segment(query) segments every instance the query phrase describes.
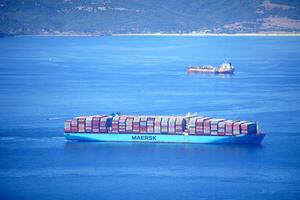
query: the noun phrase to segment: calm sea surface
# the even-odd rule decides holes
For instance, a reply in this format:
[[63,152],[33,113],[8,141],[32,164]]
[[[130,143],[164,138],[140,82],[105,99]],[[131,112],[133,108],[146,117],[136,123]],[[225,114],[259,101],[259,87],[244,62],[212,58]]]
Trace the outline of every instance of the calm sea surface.
[[[16,37],[0,39],[0,199],[146,199],[298,199],[300,195],[300,37]],[[184,115],[188,112],[197,112],[201,115],[223,118],[259,121],[260,129],[268,135],[261,146],[225,145],[150,144],[79,142],[68,142],[63,137],[63,121],[74,116],[112,113],[119,112],[126,114]],[[225,61],[231,61],[236,68],[236,74],[231,76],[196,74],[187,74],[186,69],[188,65],[220,64]]]

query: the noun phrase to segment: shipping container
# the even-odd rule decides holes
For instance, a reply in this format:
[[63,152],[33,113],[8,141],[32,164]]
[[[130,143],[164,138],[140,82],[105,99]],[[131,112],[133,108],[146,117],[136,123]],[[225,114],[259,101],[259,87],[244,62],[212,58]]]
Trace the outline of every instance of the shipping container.
[[161,123],[162,117],[158,116],[156,118],[155,116],[154,125],[154,133],[161,133]]
[[126,132],[132,132],[133,130],[133,123],[134,117],[133,116],[129,116],[128,118],[127,116],[126,123]]
[[225,121],[225,119],[211,119],[211,130],[213,131],[217,131],[218,130],[218,126],[220,122]]
[[173,134],[175,134],[175,128],[176,118],[174,117],[170,117],[168,121],[168,133]]
[[203,134],[206,135],[210,135],[211,133],[211,127],[210,129],[211,125],[211,118],[210,118],[203,120]]
[[[223,121],[225,121],[225,119],[211,119],[211,135],[218,135],[218,124]],[[225,132],[225,128],[224,128],[222,129],[220,126],[220,129],[221,131],[224,129]]]
[[112,133],[117,133],[120,131],[118,130],[119,128],[118,129],[119,123],[119,116],[114,116],[112,120]]
[[127,116],[121,116],[119,117],[118,128],[118,132],[121,133],[125,133],[126,131],[126,122]]
[[191,135],[195,135],[196,133],[196,129],[194,128],[189,128],[188,132],[189,131],[188,133]]
[[92,132],[97,133],[101,130],[99,130],[100,126],[100,120],[101,116],[93,116],[92,119]]
[[232,135],[233,133],[233,126],[234,122],[238,122],[239,121],[226,120],[225,123],[225,135]]
[[85,130],[87,133],[92,132],[92,122],[93,116],[88,116],[87,118],[86,116],[85,126]]
[[225,130],[226,121],[228,120],[223,120],[225,121],[220,121],[218,124],[218,128],[224,128]]
[[82,132],[81,133],[85,132],[85,117],[78,117],[78,132]]
[[140,121],[140,133],[147,133],[147,116],[141,116]]
[[126,133],[126,122],[127,116],[120,116],[119,121],[118,132],[121,133]]
[[108,120],[109,119],[111,118],[107,116],[103,116],[100,118],[100,122],[99,131],[100,133],[104,133],[108,132],[108,122],[107,124]]
[[225,135],[226,131],[225,132],[226,125],[226,121],[228,120],[223,120],[225,121],[220,121],[218,124],[218,128],[217,135]]
[[72,120],[68,120],[64,122],[64,132],[73,132],[71,130],[71,126]]
[[176,123],[176,134],[182,134],[186,128],[186,119],[180,116],[178,118],[177,116]]
[[188,126],[191,127],[195,127],[196,125],[196,120],[199,118],[194,117],[192,119],[191,117],[188,121]]
[[154,133],[154,125],[155,117],[151,117],[151,116],[147,118],[147,133]]
[[210,127],[207,130],[207,126],[206,128],[204,123],[205,123],[205,121],[207,121],[209,122],[207,122],[206,123],[209,123],[208,126],[210,126],[210,123],[210,121],[208,120],[212,119],[208,117],[197,117],[196,122],[196,134],[209,134],[210,132]]
[[134,116],[133,123],[133,133],[139,133],[140,131],[140,116]]
[[168,127],[169,117],[165,116],[162,117],[161,126],[161,133],[168,133]]
[[71,124],[71,132],[78,132],[78,119],[77,118],[73,118]]
[[241,133],[244,134],[257,134],[257,124],[254,122],[249,122],[241,124]]
[[246,123],[245,121],[241,121],[239,122],[234,122],[233,125],[233,135],[237,135],[241,134],[241,124]]
[[196,120],[199,118],[194,117],[192,118],[190,118],[186,121],[188,121],[188,126],[187,124],[188,128],[188,133],[192,135],[196,134]]

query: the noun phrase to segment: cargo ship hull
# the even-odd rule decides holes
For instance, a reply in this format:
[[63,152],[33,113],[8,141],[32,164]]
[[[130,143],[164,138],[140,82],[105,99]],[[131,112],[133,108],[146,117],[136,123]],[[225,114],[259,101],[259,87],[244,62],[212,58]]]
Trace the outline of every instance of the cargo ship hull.
[[95,133],[65,133],[64,136],[69,140],[88,141],[111,142],[139,142],[162,143],[187,143],[202,144],[200,143],[207,144],[211,143],[236,144],[260,144],[264,138],[265,134],[261,134],[245,135],[244,134],[233,136],[216,136],[208,135],[210,136],[200,135],[181,135],[147,134],[136,134],[124,133],[120,134],[104,133],[99,134]]

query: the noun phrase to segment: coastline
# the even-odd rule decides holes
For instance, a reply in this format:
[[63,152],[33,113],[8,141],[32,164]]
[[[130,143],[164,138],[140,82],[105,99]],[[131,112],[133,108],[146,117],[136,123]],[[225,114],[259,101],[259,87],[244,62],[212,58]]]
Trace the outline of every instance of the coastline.
[[216,37],[220,36],[223,37],[248,37],[265,36],[286,37],[299,37],[300,33],[231,33],[233,34],[225,33],[181,33],[183,34],[177,33],[138,33],[118,34],[101,34],[85,33],[87,34],[81,33],[70,33],[68,34],[64,33],[60,33],[62,34],[56,33],[58,34],[34,34],[28,35],[30,34],[22,35],[11,35],[6,37],[25,37],[29,36],[50,37],[108,37],[110,36],[115,37],[126,36],[124,37],[137,36],[156,36],[160,37],[167,36],[181,36],[186,37],[184,36],[203,37],[211,36]]
[[112,34],[112,36],[226,36],[230,37],[239,36],[300,36],[300,33],[238,33],[234,34],[220,33],[186,33],[182,34],[172,33],[148,33],[150,34],[144,33],[146,34]]

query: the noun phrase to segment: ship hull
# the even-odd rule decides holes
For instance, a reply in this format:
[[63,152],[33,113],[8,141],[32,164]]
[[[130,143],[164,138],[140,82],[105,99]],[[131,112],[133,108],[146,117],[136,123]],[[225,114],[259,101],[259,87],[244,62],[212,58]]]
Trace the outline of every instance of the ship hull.
[[188,72],[191,73],[207,73],[222,74],[233,74],[234,72],[233,70],[223,71],[214,70],[200,69],[188,69]]
[[261,143],[265,135],[266,134],[249,135],[225,136],[215,136],[193,135],[174,135],[152,134],[123,134],[102,133],[98,134],[92,133],[65,133],[64,136],[69,140],[88,141],[111,142],[138,142],[161,143],[187,143],[202,144],[200,143],[207,144],[211,143],[232,144],[261,144]]

